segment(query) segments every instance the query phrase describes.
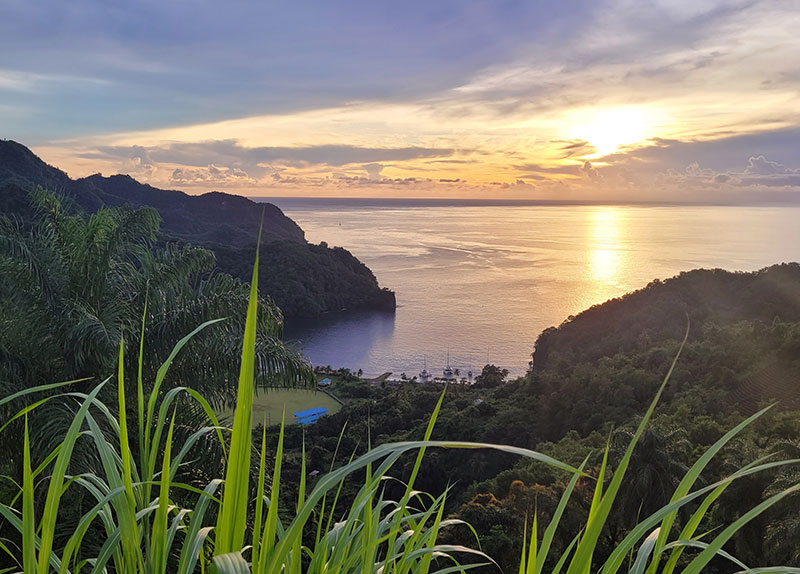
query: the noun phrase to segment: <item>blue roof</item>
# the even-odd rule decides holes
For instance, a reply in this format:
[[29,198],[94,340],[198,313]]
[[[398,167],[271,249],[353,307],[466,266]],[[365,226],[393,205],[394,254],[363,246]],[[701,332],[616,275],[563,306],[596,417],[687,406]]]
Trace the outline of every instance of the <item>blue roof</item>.
[[301,418],[297,418],[295,421],[296,424],[304,425],[308,425],[316,423],[325,413],[317,413],[319,414],[312,415],[305,417]]
[[302,419],[315,416],[318,418],[328,412],[328,409],[324,407],[317,407],[315,408],[309,409],[293,413],[294,417],[298,419]]

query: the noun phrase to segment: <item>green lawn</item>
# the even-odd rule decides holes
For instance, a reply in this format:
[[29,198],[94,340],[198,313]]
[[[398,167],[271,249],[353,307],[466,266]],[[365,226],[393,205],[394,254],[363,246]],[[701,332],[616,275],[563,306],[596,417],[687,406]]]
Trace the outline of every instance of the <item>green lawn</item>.
[[[259,391],[254,400],[252,423],[254,427],[259,424],[263,423],[265,416],[269,425],[280,424],[282,414],[285,406],[287,424],[291,424],[295,421],[292,413],[317,407],[327,407],[330,413],[334,413],[341,409],[341,405],[329,396],[321,392],[304,390],[288,389],[277,390]],[[231,417],[233,411],[227,408],[219,416]]]

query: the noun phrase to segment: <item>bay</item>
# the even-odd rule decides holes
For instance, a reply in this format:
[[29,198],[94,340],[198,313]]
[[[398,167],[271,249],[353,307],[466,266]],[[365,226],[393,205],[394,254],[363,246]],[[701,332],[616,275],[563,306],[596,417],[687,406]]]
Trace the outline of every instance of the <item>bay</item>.
[[373,270],[381,285],[396,291],[398,307],[395,313],[347,313],[287,322],[285,338],[300,341],[304,355],[316,365],[362,369],[367,376],[391,371],[394,377],[416,375],[425,365],[436,376],[448,361],[463,374],[491,362],[519,376],[526,371],[538,333],[591,306],[685,271],[701,267],[749,271],[776,263],[800,260],[800,207],[792,206],[578,205],[509,203],[448,200],[360,200],[269,198],[305,230],[308,241],[345,247]]

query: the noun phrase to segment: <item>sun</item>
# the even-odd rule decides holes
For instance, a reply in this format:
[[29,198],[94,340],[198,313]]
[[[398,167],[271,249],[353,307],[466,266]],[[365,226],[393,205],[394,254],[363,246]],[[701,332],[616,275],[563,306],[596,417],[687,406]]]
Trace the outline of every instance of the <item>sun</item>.
[[570,131],[570,138],[586,141],[595,149],[595,153],[586,157],[597,158],[613,153],[622,147],[632,145],[648,139],[652,124],[651,115],[647,110],[636,108],[607,108],[605,109],[593,109],[583,110],[571,118],[572,127]]

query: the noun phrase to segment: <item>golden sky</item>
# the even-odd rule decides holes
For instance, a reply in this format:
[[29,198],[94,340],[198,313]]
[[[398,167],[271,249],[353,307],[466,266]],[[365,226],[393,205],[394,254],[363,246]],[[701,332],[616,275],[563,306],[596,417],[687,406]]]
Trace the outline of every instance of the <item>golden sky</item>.
[[[800,55],[800,9],[792,2],[680,1],[640,2],[614,0],[543,7],[531,3],[443,2],[437,12],[421,2],[388,10],[345,1],[336,15],[317,2],[283,6],[286,23],[265,40],[256,29],[238,28],[229,13],[162,13],[148,3],[133,3],[132,14],[101,13],[106,30],[72,45],[63,39],[64,61],[56,74],[53,54],[71,26],[85,25],[68,22],[25,62],[0,61],[1,120],[11,128],[5,136],[28,144],[47,161],[76,177],[97,173],[127,173],[152,185],[198,193],[214,190],[261,196],[497,197],[609,201],[727,201],[792,200],[800,188],[800,78],[796,64]],[[138,34],[113,19],[160,18],[162,28]],[[259,17],[252,4],[235,3],[239,24]],[[17,18],[32,17],[20,3]],[[320,28],[333,17],[341,27]],[[195,28],[207,29],[205,40],[199,40]]]

